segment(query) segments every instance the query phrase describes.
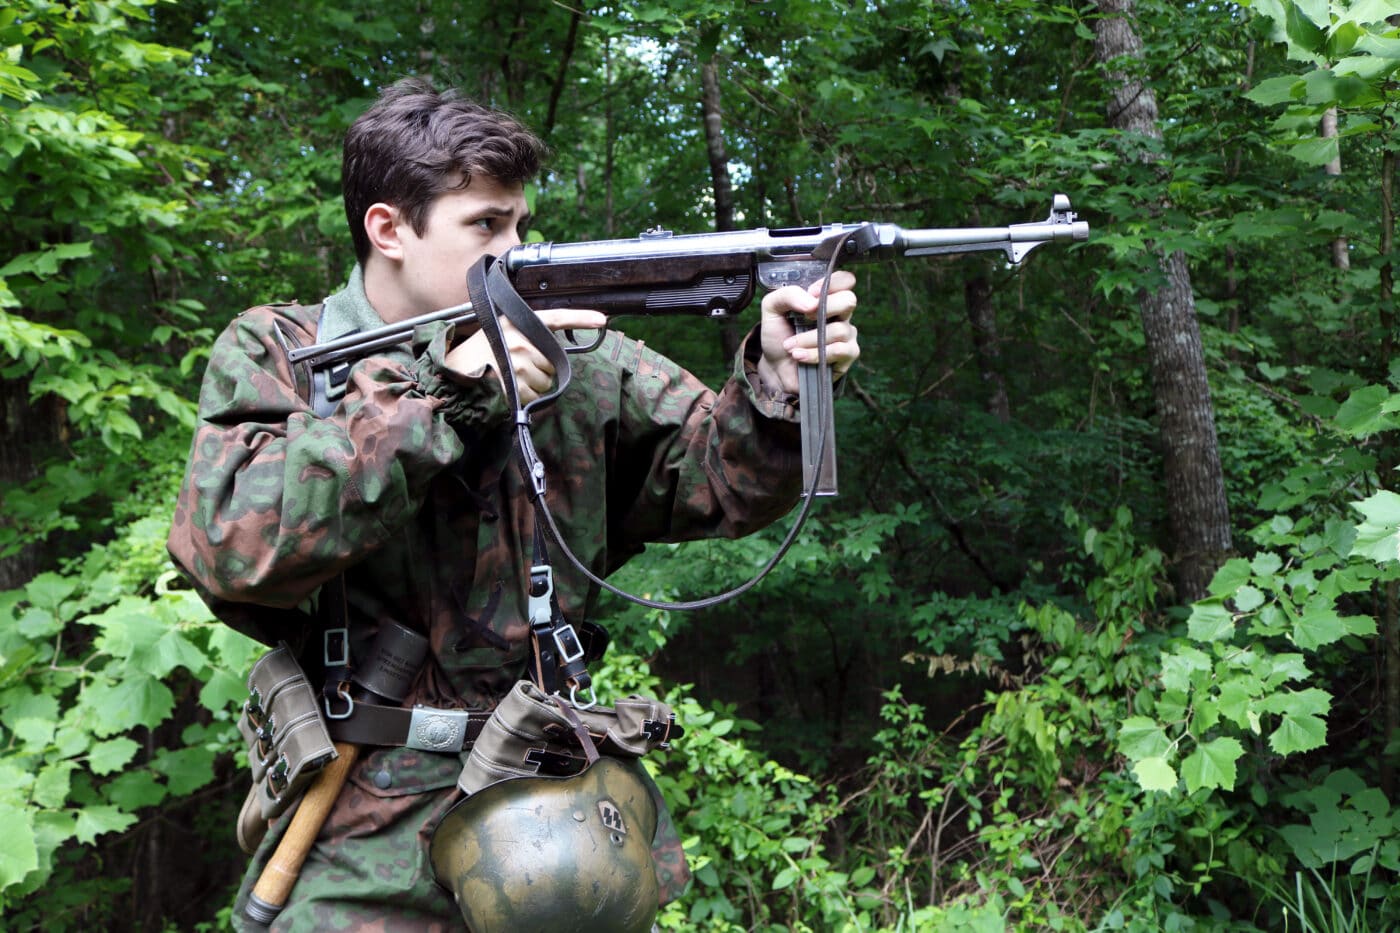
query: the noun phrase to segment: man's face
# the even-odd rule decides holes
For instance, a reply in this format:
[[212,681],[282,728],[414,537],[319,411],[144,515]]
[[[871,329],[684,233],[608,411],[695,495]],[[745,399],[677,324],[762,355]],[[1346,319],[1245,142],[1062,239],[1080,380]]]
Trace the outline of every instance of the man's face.
[[467,271],[483,254],[498,256],[520,243],[530,217],[521,183],[503,183],[489,176],[474,176],[466,188],[444,193],[430,206],[423,235],[419,236],[402,216],[397,226],[404,250],[400,281],[402,288],[402,316],[394,314],[396,320],[468,302]]

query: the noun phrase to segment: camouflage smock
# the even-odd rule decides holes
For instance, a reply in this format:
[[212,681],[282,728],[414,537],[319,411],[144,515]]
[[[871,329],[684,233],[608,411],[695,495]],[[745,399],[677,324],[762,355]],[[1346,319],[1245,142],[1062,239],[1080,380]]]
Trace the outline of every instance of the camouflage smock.
[[[309,401],[309,374],[288,364],[287,348],[316,342],[319,306],[273,305],[250,309],[231,323],[214,345],[199,399],[199,422],[167,546],[223,620],[265,642],[296,641],[306,608],[322,584],[344,571],[353,650],[365,651],[382,619],[392,619],[429,635],[432,657],[406,704],[491,708],[524,673],[528,636],[526,588],[535,518],[511,454],[511,425],[497,380],[488,370],[471,379],[450,373],[442,363],[453,336],[448,324],[420,327],[413,343],[354,363],[343,399],[328,417],[317,417]],[[597,574],[608,575],[650,542],[743,535],[771,522],[789,510],[800,492],[799,431],[791,398],[764,392],[756,375],[758,336],[750,334],[731,377],[717,394],[674,363],[621,334],[611,333],[596,352],[572,356],[573,381],[559,401],[533,418],[534,441],[546,469],[549,505],[571,550]],[[455,773],[424,756],[390,748],[369,756],[351,779],[385,815],[414,806],[412,794],[450,787]],[[555,589],[565,616],[576,625],[588,616],[598,589],[555,554]],[[675,841],[658,866],[665,900],[676,896],[688,877]],[[367,306],[358,273],[342,294]]]

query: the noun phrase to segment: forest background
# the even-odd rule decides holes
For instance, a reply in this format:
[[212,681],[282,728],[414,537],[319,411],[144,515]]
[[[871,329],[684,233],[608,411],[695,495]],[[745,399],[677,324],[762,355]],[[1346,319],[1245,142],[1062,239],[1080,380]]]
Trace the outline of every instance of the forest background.
[[[615,648],[600,678],[611,697],[641,688],[667,696],[689,732],[655,768],[682,826],[697,880],[660,918],[665,930],[1386,929],[1400,921],[1400,812],[1394,807],[1400,720],[1400,367],[1396,360],[1394,246],[1400,10],[1380,0],[1217,2],[986,0],[687,0],[475,2],[12,0],[0,13],[0,495],[0,922],[6,929],[221,929],[242,863],[232,825],[247,786],[233,725],[255,646],[211,620],[162,550],[209,343],[237,311],[268,300],[317,300],[343,282],[351,263],[338,189],[339,139],[379,86],[416,72],[517,112],[553,147],[551,167],[532,187],[539,235],[549,241],[869,219],[919,226],[1002,225],[1045,218],[1054,192],[1065,192],[1095,231],[1086,245],[1046,247],[1017,269],[993,254],[861,268],[863,358],[837,408],[842,496],[826,502],[778,571],[742,601],[692,616],[608,605]],[[775,548],[782,526],[749,540],[653,548],[622,571],[622,583],[654,595],[695,596],[741,580]],[[734,332],[698,318],[625,325],[708,378],[722,378]]]

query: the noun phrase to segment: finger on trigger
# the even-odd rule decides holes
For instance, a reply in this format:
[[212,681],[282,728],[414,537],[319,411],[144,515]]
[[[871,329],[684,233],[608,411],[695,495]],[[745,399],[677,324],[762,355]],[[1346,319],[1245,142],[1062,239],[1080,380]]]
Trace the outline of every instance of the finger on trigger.
[[818,305],[815,298],[798,285],[787,285],[773,291],[764,296],[761,305],[764,312],[771,314],[784,315],[790,313],[808,313]]

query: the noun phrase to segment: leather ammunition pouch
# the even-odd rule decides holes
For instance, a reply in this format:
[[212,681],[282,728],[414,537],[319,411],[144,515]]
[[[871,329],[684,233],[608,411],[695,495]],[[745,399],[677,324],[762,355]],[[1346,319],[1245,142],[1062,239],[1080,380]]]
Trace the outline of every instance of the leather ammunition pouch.
[[337,755],[322,716],[318,693],[312,686],[289,647],[284,642],[256,661],[247,678],[249,695],[237,725],[247,745],[253,784],[239,819],[239,846],[256,848],[268,821],[275,819],[293,803],[318,771]]

